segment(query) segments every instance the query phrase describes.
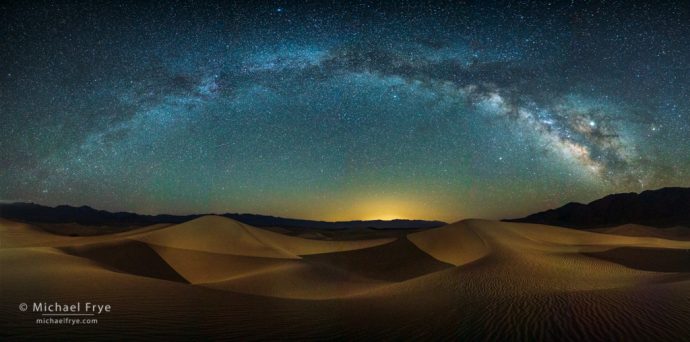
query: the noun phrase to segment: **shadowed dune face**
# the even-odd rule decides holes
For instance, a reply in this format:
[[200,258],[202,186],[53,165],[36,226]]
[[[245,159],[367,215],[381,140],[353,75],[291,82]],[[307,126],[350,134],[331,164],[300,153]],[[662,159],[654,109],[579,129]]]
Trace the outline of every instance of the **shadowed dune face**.
[[151,248],[157,252],[160,257],[186,279],[195,284],[221,281],[227,279],[275,269],[298,262],[296,259],[272,258],[224,254],[191,250],[151,245]]
[[[36,332],[36,326],[16,309],[17,303],[37,299],[108,302],[120,310],[100,326],[79,330],[86,337],[104,337],[115,331],[124,337],[209,338],[321,338],[337,336],[341,338],[415,338],[613,340],[636,338],[680,340],[690,334],[688,305],[690,297],[689,241],[673,241],[655,237],[611,235],[531,224],[468,220],[435,229],[411,233],[404,237],[362,240],[312,240],[254,228],[222,217],[208,216],[170,227],[160,226],[107,236],[87,237],[56,236],[31,226],[2,221],[0,225],[1,312],[11,319],[2,329],[16,334]],[[43,337],[62,336],[59,331]]]
[[107,269],[130,274],[166,280],[181,282],[188,282],[162,259],[158,253],[148,245],[137,241],[124,240],[111,243],[98,243],[80,246],[70,247],[61,247],[60,250],[68,254],[92,260]]
[[312,265],[321,265],[337,269],[366,278],[392,282],[399,282],[446,269],[453,266],[439,261],[419,249],[407,239],[403,238],[390,243],[373,248],[368,248],[345,252],[320,254],[303,256],[303,260]]
[[642,270],[658,272],[683,272],[690,273],[690,249],[674,249],[652,248],[622,247],[601,252],[587,253],[583,254],[623,265],[627,267]]
[[439,260],[456,266],[460,266],[482,258],[490,253],[490,248],[480,235],[473,229],[469,225],[467,221],[463,221],[440,228],[408,235],[409,240],[422,250]]

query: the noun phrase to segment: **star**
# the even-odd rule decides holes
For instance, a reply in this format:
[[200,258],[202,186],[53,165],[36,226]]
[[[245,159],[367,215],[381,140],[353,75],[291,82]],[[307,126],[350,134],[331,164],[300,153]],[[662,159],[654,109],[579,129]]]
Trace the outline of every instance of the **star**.
[[358,219],[371,214],[360,205],[376,197],[381,204],[404,206],[403,217],[455,221],[466,217],[505,218],[544,209],[543,203],[586,201],[611,193],[671,186],[689,186],[690,145],[685,144],[690,123],[686,66],[690,53],[685,47],[690,28],[675,4],[643,11],[623,8],[620,1],[589,6],[575,2],[513,6],[481,3],[456,4],[421,1],[403,6],[365,2],[361,4],[217,5],[195,4],[193,11],[176,4],[78,6],[16,4],[7,8],[3,29],[4,44],[0,104],[3,115],[1,201],[32,201],[50,205],[71,204],[147,213],[247,212],[326,220]]

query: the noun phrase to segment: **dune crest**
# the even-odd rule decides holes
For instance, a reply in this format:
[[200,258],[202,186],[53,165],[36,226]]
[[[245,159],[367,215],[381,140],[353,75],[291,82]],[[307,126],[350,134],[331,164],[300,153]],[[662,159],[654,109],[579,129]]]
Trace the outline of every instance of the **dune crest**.
[[40,229],[29,224],[12,221],[0,218],[0,248],[34,247],[51,245],[72,240],[75,239],[65,236],[59,236],[40,230]]
[[678,226],[666,228],[659,228],[635,224],[627,224],[619,226],[604,228],[589,229],[588,231],[605,234],[629,236],[644,237],[656,237],[664,239],[685,241],[690,240],[690,228]]
[[287,251],[279,249],[264,243],[255,237],[252,231],[239,222],[223,217],[209,215],[153,232],[139,235],[131,238],[149,244],[167,247],[215,253],[274,258],[298,259],[299,257]]
[[[156,224],[118,233],[101,235],[85,236],[76,236],[60,235],[49,232],[37,226],[30,224],[12,221],[0,218],[0,248],[48,247],[64,247],[96,243],[115,242],[127,237],[141,234],[165,228],[169,224]],[[81,228],[78,224],[74,224],[76,231]]]
[[140,241],[160,246],[214,253],[270,258],[297,259],[302,255],[336,252],[371,247],[387,243],[395,240],[390,238],[382,239],[346,241],[335,241],[313,240],[281,234],[250,226],[228,218],[213,215],[209,215],[153,232],[132,237]]
[[460,266],[482,258],[490,253],[490,248],[482,238],[467,221],[461,221],[447,226],[411,234],[406,237],[419,248],[430,255],[439,260],[456,266]]

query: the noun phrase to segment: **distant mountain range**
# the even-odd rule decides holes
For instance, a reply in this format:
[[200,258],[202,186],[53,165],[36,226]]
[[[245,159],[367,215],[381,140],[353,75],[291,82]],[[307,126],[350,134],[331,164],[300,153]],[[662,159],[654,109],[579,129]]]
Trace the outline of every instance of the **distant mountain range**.
[[[206,214],[184,215],[143,215],[127,212],[111,212],[95,209],[88,206],[75,207],[66,205],[62,205],[55,207],[50,207],[32,203],[12,203],[8,204],[0,204],[0,217],[8,219],[29,222],[52,223],[76,223],[84,225],[124,226],[142,226],[160,223],[182,223],[205,215]],[[414,220],[395,220],[385,221],[381,220],[328,222],[285,218],[262,215],[228,213],[220,215],[257,227],[311,228],[315,229],[350,229],[354,228],[397,229],[430,228],[445,226],[446,222],[436,221]]]
[[[546,224],[572,228],[595,228],[616,226],[630,223],[662,228],[666,227],[681,226],[690,227],[690,188],[673,187],[635,193],[613,194],[586,204],[576,203],[569,203],[559,208],[537,213],[521,218],[504,221]],[[121,226],[142,226],[160,223],[183,223],[206,214],[184,215],[143,215],[127,212],[110,212],[96,209],[86,206],[76,207],[65,205],[50,207],[32,203],[0,204],[0,217],[13,220],[42,223],[76,223],[84,225]],[[221,215],[257,227],[309,228],[314,229],[352,229],[356,228],[395,229],[435,228],[447,224],[440,221],[410,220],[384,220],[327,222],[286,218],[262,215],[227,213]]]
[[666,227],[681,226],[690,227],[690,188],[673,187],[647,191],[640,193],[624,193],[610,195],[587,204],[575,203],[569,203],[561,207],[530,215],[523,218],[507,220],[506,221],[544,224],[575,228],[594,228],[615,226],[630,223],[662,228]]

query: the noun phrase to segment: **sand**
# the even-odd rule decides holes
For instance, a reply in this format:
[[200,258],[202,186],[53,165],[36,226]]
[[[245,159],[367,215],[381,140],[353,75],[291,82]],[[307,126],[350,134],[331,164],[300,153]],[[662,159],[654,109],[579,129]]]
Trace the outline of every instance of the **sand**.
[[411,234],[406,237],[419,248],[438,260],[452,264],[456,266],[460,266],[482,258],[490,253],[490,248],[487,244],[477,232],[469,226],[468,222],[460,222],[443,227]]
[[634,224],[628,224],[615,227],[589,229],[588,231],[607,234],[627,236],[650,237],[655,237],[672,240],[690,240],[690,228],[678,226],[666,228],[658,228]]
[[[50,247],[71,246],[112,241],[118,241],[125,237],[138,235],[144,233],[165,228],[170,224],[157,224],[138,228],[123,232],[104,235],[78,236],[71,236],[67,234],[55,234],[40,228],[46,224],[36,225],[12,221],[0,218],[0,248],[35,247]],[[83,231],[84,227],[77,224],[60,224],[61,232]],[[55,229],[55,224],[50,226]]]
[[68,236],[61,236],[49,233],[29,224],[11,221],[0,218],[0,248],[30,247],[34,247],[50,245],[54,245],[62,243],[71,244],[75,239]]
[[[123,233],[88,237],[71,237],[51,234],[29,224],[0,221],[0,308],[2,337],[68,338],[179,339],[363,339],[367,338],[523,340],[684,340],[690,333],[690,241],[669,240],[655,236],[626,236],[530,224],[471,220],[391,238],[340,241],[307,239],[248,226],[223,217],[208,216],[178,225],[147,227]],[[35,313],[21,313],[17,303],[35,301],[90,301],[112,304],[115,312],[101,318],[98,325],[78,329],[35,326]]]
[[139,235],[133,238],[153,245],[215,253],[271,258],[299,259],[299,255],[305,255],[350,250],[374,246],[390,242],[393,239],[382,239],[351,241],[327,241],[313,240],[285,235],[253,227],[224,217],[208,215],[180,224],[146,234]]

